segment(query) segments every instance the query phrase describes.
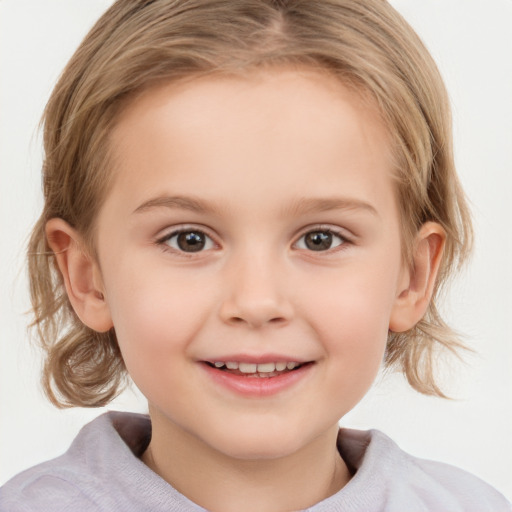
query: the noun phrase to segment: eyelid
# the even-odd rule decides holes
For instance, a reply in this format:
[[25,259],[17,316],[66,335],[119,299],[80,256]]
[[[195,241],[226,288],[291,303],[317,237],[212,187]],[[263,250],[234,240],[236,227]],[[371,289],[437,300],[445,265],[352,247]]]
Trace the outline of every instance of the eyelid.
[[[341,250],[342,246],[344,248],[348,245],[354,244],[354,236],[347,232],[347,230],[338,226],[322,224],[318,225],[313,225],[303,228],[295,238],[295,240],[291,246],[295,248],[299,241],[307,234],[313,232],[328,232],[338,237],[344,241],[336,247],[323,251],[318,251],[319,254],[324,253],[331,253],[337,250]],[[316,252],[306,249],[298,249],[310,252]]]
[[[216,235],[212,234],[211,230],[205,226],[194,224],[182,224],[166,228],[162,234],[155,237],[155,244],[159,246],[164,250],[169,250],[186,257],[197,256],[211,249],[202,250],[195,253],[177,250],[166,244],[169,239],[181,233],[193,231],[200,232],[212,240],[215,249],[219,249],[221,245],[218,241]],[[323,251],[317,251],[320,253],[330,253],[348,245],[353,245],[355,236],[350,233],[347,229],[327,224],[314,224],[301,229],[301,231],[294,237],[295,241],[292,244],[292,248],[296,248],[298,241],[307,234],[315,231],[324,232],[328,232],[342,239],[344,242],[333,248]],[[307,249],[298,249],[302,251]],[[307,252],[315,252],[309,250]]]
[[300,229],[296,238],[299,238],[310,232],[319,231],[323,231],[330,232],[348,241],[354,241],[356,235],[352,233],[349,229],[333,224],[312,224]]
[[192,224],[180,224],[182,225],[173,226],[166,229],[164,233],[155,237],[155,244],[159,246],[164,250],[169,250],[186,257],[196,256],[212,249],[207,249],[195,252],[189,252],[178,250],[166,244],[167,241],[176,236],[182,233],[193,232],[200,232],[210,239],[213,243],[214,249],[218,249],[220,245],[216,239],[217,237],[211,233],[211,230],[203,226]]

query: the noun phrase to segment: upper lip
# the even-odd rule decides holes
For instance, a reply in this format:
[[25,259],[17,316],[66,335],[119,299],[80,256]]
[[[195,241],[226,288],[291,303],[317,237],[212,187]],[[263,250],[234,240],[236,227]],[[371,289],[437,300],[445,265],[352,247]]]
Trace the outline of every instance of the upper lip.
[[220,362],[233,362],[255,364],[262,364],[274,362],[295,362],[301,364],[312,361],[299,357],[290,355],[276,354],[262,354],[258,355],[238,354],[230,354],[228,355],[221,355],[205,359],[202,361],[211,363]]

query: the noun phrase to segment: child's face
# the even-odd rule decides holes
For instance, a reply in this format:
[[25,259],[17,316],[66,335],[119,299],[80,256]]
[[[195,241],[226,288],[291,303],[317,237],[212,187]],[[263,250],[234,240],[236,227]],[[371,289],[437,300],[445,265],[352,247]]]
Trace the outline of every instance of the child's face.
[[[363,397],[377,374],[384,353],[390,322],[408,274],[402,266],[399,219],[392,181],[392,163],[386,131],[377,115],[335,79],[313,71],[276,70],[258,73],[246,79],[211,77],[179,85],[167,85],[147,91],[126,108],[113,135],[113,150],[118,169],[115,184],[98,217],[97,246],[105,297],[128,371],[149,401],[155,425],[170,432],[187,432],[188,439],[233,457],[273,457],[293,453],[337,429],[337,421]],[[272,373],[273,363],[302,363],[294,371]],[[214,369],[215,362],[243,363],[238,370]],[[239,371],[254,371],[256,362],[261,364],[261,377]]]

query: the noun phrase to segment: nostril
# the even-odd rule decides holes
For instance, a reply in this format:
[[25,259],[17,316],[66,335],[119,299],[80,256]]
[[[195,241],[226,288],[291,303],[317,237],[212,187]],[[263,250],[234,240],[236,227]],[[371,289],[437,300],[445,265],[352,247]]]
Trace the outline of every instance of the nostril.
[[271,325],[278,326],[286,323],[288,321],[283,317],[274,317],[267,320],[258,319],[254,318],[245,318],[234,316],[229,319],[229,323],[233,325],[238,325],[245,324],[251,327],[260,327],[266,324]]
[[292,311],[290,306],[287,302],[282,302],[266,297],[257,297],[237,296],[225,301],[221,304],[219,311],[219,315],[223,322],[227,323],[233,326],[240,325],[245,325],[252,328],[261,327],[265,325],[277,327],[285,324],[289,322],[292,316]]

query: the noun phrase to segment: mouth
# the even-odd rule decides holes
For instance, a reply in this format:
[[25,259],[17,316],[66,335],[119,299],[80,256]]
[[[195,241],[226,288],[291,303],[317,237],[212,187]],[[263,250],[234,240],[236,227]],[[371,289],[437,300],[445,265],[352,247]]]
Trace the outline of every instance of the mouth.
[[274,397],[288,390],[294,389],[302,383],[307,382],[310,377],[315,374],[313,371],[316,361],[295,361],[279,357],[274,358],[268,356],[251,357],[247,356],[235,357],[231,356],[226,360],[213,359],[200,361],[210,382],[218,390],[226,390],[229,394],[251,399],[260,399]]
[[261,378],[268,378],[277,377],[289,373],[294,372],[305,366],[313,364],[313,362],[308,362],[302,363],[294,361],[282,362],[284,361],[275,362],[253,363],[230,361],[216,361],[214,362],[206,361],[207,365],[212,368],[228,374],[244,377]]

